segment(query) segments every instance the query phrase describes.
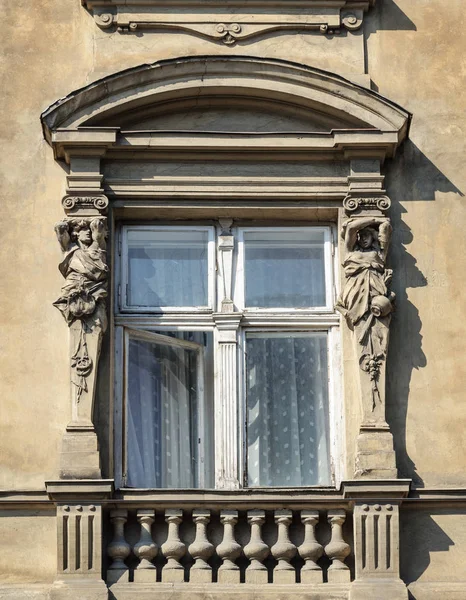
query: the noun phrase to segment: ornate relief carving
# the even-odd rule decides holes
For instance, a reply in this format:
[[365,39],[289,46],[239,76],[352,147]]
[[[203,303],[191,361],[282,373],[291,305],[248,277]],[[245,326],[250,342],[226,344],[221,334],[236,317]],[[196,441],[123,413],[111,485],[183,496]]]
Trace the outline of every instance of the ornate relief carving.
[[387,354],[389,327],[395,295],[387,289],[392,277],[392,271],[384,268],[392,231],[390,220],[383,216],[364,216],[350,218],[343,223],[342,235],[345,241],[346,254],[343,264],[346,280],[343,290],[336,307],[345,317],[355,336],[360,367],[370,379],[369,399],[363,390],[363,405],[365,422],[374,422],[385,423],[383,395],[380,385],[381,370]]
[[68,214],[72,212],[76,209],[86,209],[93,208],[101,213],[105,213],[109,203],[108,199],[105,195],[93,196],[79,196],[67,195],[62,200],[62,205],[66,213]]
[[388,196],[366,197],[357,197],[347,196],[343,201],[343,205],[347,212],[351,213],[359,209],[370,210],[377,209],[381,211],[385,211],[389,209],[391,205],[391,202]]
[[[107,234],[106,219],[102,217],[66,219],[56,224],[55,229],[64,257],[59,266],[60,271],[65,280],[60,296],[54,303],[72,329],[74,341],[71,358],[71,380],[76,389],[76,404],[80,402],[83,393],[94,393],[89,388],[88,379],[92,372],[96,370],[100,351],[101,338],[107,327],[106,304],[108,267],[106,263],[106,238]],[[92,414],[86,410],[85,421],[92,422]],[[79,421],[79,411],[75,411],[74,417]],[[92,343],[88,340],[91,335]]]
[[167,10],[171,3],[160,0],[134,0],[128,10],[127,0],[84,0],[83,4],[93,13],[96,24],[103,30],[114,28],[123,33],[139,32],[144,29],[181,31],[205,37],[212,41],[232,45],[237,42],[275,31],[283,30],[294,31],[314,31],[331,35],[345,28],[350,31],[359,29],[362,25],[364,14],[375,2],[375,0],[343,0],[339,3],[332,0],[320,0],[316,3],[302,0],[255,0],[246,6],[241,0],[234,0],[226,7],[224,2],[212,0],[209,4],[209,16],[202,8],[202,3],[191,0],[178,0],[176,6],[176,19],[172,10]]

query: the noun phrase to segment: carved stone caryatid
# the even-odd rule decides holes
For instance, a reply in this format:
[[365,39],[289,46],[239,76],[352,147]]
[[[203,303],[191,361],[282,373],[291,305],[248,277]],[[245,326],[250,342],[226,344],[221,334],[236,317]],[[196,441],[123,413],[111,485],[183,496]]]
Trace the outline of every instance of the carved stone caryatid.
[[345,317],[348,324],[353,333],[356,351],[359,363],[360,383],[363,417],[360,434],[357,441],[356,464],[356,477],[381,478],[396,478],[396,468],[392,437],[385,419],[385,372],[390,323],[395,295],[388,288],[393,272],[385,267],[386,259],[392,232],[390,221],[386,216],[368,215],[350,218],[343,223],[342,234],[345,245],[345,258],[343,264],[346,281],[336,307]]
[[128,511],[125,509],[113,509],[110,514],[110,519],[114,529],[113,541],[107,546],[107,554],[113,561],[108,570],[107,575],[107,583],[110,585],[117,582],[125,582],[129,581],[129,571],[124,561],[129,556],[131,549],[125,538],[124,531],[124,527],[128,517]]
[[251,561],[246,570],[246,583],[250,583],[263,584],[268,582],[268,571],[263,562],[268,556],[270,552],[269,548],[262,539],[261,528],[265,521],[265,511],[261,510],[250,510],[247,514],[247,518],[251,528],[251,535],[249,543],[243,549],[245,556]]
[[140,538],[133,548],[133,552],[140,561],[134,572],[134,582],[147,583],[156,582],[156,567],[152,562],[158,552],[158,548],[153,540],[151,530],[152,525],[155,519],[155,510],[141,509],[137,511],[137,519],[141,527]]
[[305,529],[304,541],[298,548],[299,555],[304,559],[305,563],[301,570],[301,583],[309,584],[322,583],[323,579],[322,569],[316,564],[323,554],[323,546],[317,542],[315,535],[315,530],[316,526],[319,521],[319,515],[318,511],[302,511],[301,513],[301,520],[304,525]]
[[234,563],[241,554],[241,545],[235,541],[234,528],[238,521],[238,512],[235,510],[222,510],[220,514],[220,520],[224,528],[223,533],[223,541],[217,546],[216,551],[217,555],[224,560],[218,571],[218,583],[231,583],[233,584],[240,583],[240,568]]
[[338,509],[328,511],[327,517],[331,527],[331,540],[325,547],[325,553],[332,562],[328,570],[328,583],[344,583],[350,581],[350,572],[349,568],[344,562],[351,551],[350,546],[344,541],[342,527],[346,519],[346,512],[342,509]]
[[70,218],[57,223],[55,229],[64,257],[58,268],[65,280],[60,297],[53,303],[63,315],[70,329],[71,356],[70,360],[72,397],[72,413],[63,442],[61,472],[61,478],[100,478],[100,471],[97,441],[92,420],[96,385],[96,376],[103,334],[107,327],[106,307],[108,268],[106,261],[106,238],[107,234],[106,219],[102,217]]
[[385,217],[369,216],[348,219],[343,225],[343,234],[346,254],[343,264],[346,280],[343,291],[335,307],[345,316],[348,323],[355,333],[360,367],[368,376],[371,381],[369,398],[363,398],[364,422],[385,424],[385,409],[383,400],[384,392],[381,385],[380,376],[382,364],[386,360],[390,319],[393,308],[394,294],[389,292],[387,287],[391,280],[392,271],[384,268],[392,230],[389,219]]
[[206,532],[207,526],[210,521],[210,511],[198,509],[193,511],[193,521],[196,525],[196,536],[194,542],[189,546],[188,551],[195,561],[190,571],[190,582],[207,583],[212,582],[212,568],[207,562],[214,552],[214,546],[208,541]]
[[162,553],[168,559],[166,564],[162,570],[162,582],[171,583],[184,582],[184,568],[179,562],[186,552],[186,545],[180,540],[179,533],[179,525],[181,524],[183,516],[183,511],[178,509],[165,509],[165,520],[168,524],[168,534],[166,542],[161,547]]
[[290,541],[289,534],[289,528],[292,522],[292,511],[288,510],[276,510],[274,516],[278,529],[278,535],[276,543],[272,546],[271,551],[272,555],[278,562],[274,570],[273,577],[274,583],[296,583],[296,573],[295,568],[289,563],[295,556],[297,552],[296,546]]

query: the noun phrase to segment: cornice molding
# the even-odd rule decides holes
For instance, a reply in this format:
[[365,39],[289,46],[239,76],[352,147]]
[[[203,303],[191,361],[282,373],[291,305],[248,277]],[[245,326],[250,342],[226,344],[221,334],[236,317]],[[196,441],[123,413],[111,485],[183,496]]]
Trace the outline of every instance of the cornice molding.
[[343,29],[351,31],[359,29],[363,22],[364,14],[375,4],[375,0],[231,0],[227,3],[221,0],[122,0],[82,0],[82,4],[92,14],[97,25],[104,30],[117,30],[122,33],[138,33],[145,30],[185,32],[203,37],[211,41],[231,46],[238,42],[276,31],[316,31],[322,34],[333,35]]
[[[202,56],[166,60],[144,65],[105,77],[57,101],[41,115],[45,138],[54,147],[57,158],[92,154],[96,156],[109,150],[139,152],[143,150],[171,152],[198,151],[214,153],[261,152],[266,149],[268,153],[317,152],[331,155],[337,152],[341,158],[370,157],[382,159],[386,156],[393,156],[396,148],[407,135],[411,116],[407,111],[389,100],[338,75],[288,61],[242,56]],[[178,103],[193,97],[223,98],[226,107],[231,98],[241,98],[243,102],[265,100],[280,114],[284,106],[307,113],[324,115],[327,120],[347,124],[322,132],[259,132],[185,131],[126,131],[124,124],[128,114],[142,113],[149,107],[152,111],[169,106],[176,112]]]

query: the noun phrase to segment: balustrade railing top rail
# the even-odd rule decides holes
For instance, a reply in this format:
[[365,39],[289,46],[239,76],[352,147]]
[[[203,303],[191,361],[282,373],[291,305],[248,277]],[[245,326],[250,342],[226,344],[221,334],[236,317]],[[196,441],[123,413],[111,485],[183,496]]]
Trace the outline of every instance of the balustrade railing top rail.
[[203,506],[212,510],[219,510],[226,508],[245,510],[256,508],[267,510],[274,508],[288,508],[292,510],[302,510],[312,507],[317,510],[325,510],[334,508],[351,509],[351,499],[346,497],[338,490],[334,488],[285,489],[275,490],[257,488],[253,489],[229,491],[225,490],[209,490],[205,491],[193,490],[169,490],[127,489],[123,488],[117,491],[111,504],[116,508],[136,508],[141,507],[158,509],[176,506],[183,509],[190,510]]

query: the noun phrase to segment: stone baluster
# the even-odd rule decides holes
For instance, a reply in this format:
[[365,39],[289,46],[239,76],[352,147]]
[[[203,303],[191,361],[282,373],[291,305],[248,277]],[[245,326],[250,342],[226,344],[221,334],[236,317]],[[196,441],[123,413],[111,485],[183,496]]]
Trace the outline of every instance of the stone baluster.
[[186,545],[180,540],[179,533],[179,525],[182,523],[183,511],[178,509],[165,509],[165,520],[168,524],[168,534],[166,542],[162,545],[161,549],[163,554],[168,560],[167,564],[162,568],[162,582],[175,583],[184,581],[184,568],[179,562],[186,552]]
[[137,511],[137,519],[141,527],[140,540],[133,546],[133,551],[140,561],[134,572],[134,581],[140,583],[148,583],[156,581],[156,568],[151,562],[156,556],[158,552],[158,548],[152,538],[151,527],[155,519],[155,511],[142,509]]
[[323,546],[317,542],[315,535],[315,528],[319,520],[319,515],[318,511],[301,511],[301,520],[305,528],[305,535],[303,543],[298,549],[299,554],[305,563],[301,571],[301,583],[308,584],[315,584],[323,582],[323,576],[322,569],[316,563],[323,554]]
[[235,510],[222,510],[220,514],[220,520],[224,528],[223,533],[223,541],[217,546],[216,551],[217,555],[224,560],[218,571],[218,583],[235,584],[240,583],[240,569],[235,563],[241,552],[241,546],[235,541],[234,528],[238,521],[238,512]]
[[267,568],[263,565],[263,561],[267,558],[270,552],[269,547],[263,542],[261,534],[261,528],[265,521],[265,512],[262,510],[250,510],[247,514],[248,521],[251,527],[251,535],[249,543],[244,548],[244,554],[251,562],[246,571],[246,583],[263,584],[268,583],[268,573]]
[[350,581],[350,572],[349,567],[343,562],[350,553],[350,546],[344,541],[343,537],[342,526],[346,519],[346,510],[339,509],[328,511],[328,520],[331,526],[332,532],[330,543],[325,548],[325,553],[332,562],[328,570],[328,583],[344,583]]
[[295,568],[289,563],[295,556],[297,551],[296,546],[289,540],[289,527],[292,521],[292,510],[276,510],[274,515],[275,521],[278,527],[278,533],[277,542],[272,546],[271,551],[273,556],[278,562],[274,570],[274,583],[296,583],[296,573]]
[[125,509],[115,509],[110,512],[110,517],[114,530],[114,536],[112,541],[107,548],[107,554],[113,561],[107,572],[107,581],[108,585],[118,582],[129,582],[129,571],[124,561],[129,555],[131,550],[130,546],[126,541],[124,533],[124,527],[128,517],[128,511]]
[[207,526],[210,521],[210,510],[200,510],[193,510],[193,520],[196,525],[196,536],[194,542],[189,546],[188,550],[195,561],[190,571],[190,581],[198,583],[208,583],[212,582],[212,569],[207,561],[212,556],[214,549],[213,545],[208,540],[206,530]]

